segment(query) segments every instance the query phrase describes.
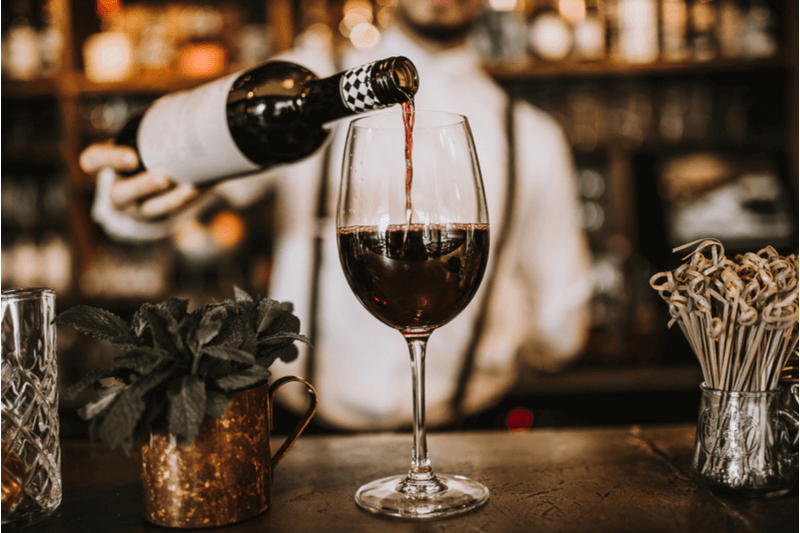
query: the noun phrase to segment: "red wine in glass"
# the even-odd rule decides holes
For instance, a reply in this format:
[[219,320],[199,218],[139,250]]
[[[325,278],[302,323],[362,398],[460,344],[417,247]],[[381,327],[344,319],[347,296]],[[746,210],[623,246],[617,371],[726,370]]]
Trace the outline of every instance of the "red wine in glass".
[[489,230],[486,224],[469,224],[424,226],[419,224],[408,226],[391,225],[382,230],[374,226],[352,226],[337,230],[339,253],[344,272],[353,291],[361,303],[375,316],[387,325],[400,330],[432,330],[449,322],[470,302],[479,286],[486,268],[489,248]]

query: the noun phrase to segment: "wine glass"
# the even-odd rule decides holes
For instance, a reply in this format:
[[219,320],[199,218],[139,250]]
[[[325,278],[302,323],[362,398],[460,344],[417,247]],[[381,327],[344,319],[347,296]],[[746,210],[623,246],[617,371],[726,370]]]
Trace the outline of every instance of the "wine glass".
[[[348,132],[337,212],[337,236],[340,260],[349,285],[363,306],[383,323],[400,331],[408,345],[411,359],[414,421],[410,472],[377,480],[360,487],[355,496],[358,506],[375,513],[408,518],[439,518],[475,509],[487,501],[490,493],[484,485],[462,476],[434,473],[427,450],[425,422],[425,351],[430,334],[457,316],[475,295],[486,269],[489,247],[489,223],[483,184],[470,129],[465,116],[441,112],[418,112],[413,129],[413,158],[405,157],[411,148],[401,112],[389,111],[352,121]],[[404,106],[406,118],[410,107]]]

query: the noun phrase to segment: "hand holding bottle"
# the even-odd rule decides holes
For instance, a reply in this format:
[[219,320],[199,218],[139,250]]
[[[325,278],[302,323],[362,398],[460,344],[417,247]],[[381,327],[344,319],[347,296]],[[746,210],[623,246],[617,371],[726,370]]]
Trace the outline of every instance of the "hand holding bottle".
[[118,173],[135,171],[140,168],[139,158],[135,150],[129,147],[105,143],[91,144],[80,155],[79,162],[81,169],[85,172],[92,174],[103,172],[113,172],[117,174],[110,192],[111,203],[116,209],[137,219],[150,221],[160,219],[174,214],[192,204],[202,194],[198,188],[190,184],[177,184],[169,177],[161,173],[146,171],[127,177],[122,177]]
[[330,133],[327,124],[339,119],[405,102],[412,98],[418,89],[418,75],[415,67],[407,58],[400,56],[377,61],[321,79],[305,67],[287,61],[270,61],[252,69],[236,73],[189,90],[180,91],[163,96],[149,106],[134,113],[116,136],[116,143],[134,148],[144,168],[163,170],[177,183],[212,183],[228,178],[250,174],[282,164],[294,163],[311,155],[323,145]]
[[[321,79],[304,67],[284,61],[275,61],[207,83],[195,88],[165,95],[146,108],[133,113],[111,143],[91,145],[81,154],[80,164],[83,171],[98,174],[97,189],[91,215],[110,235],[126,240],[141,241],[167,237],[173,230],[177,218],[200,206],[203,192],[222,180],[251,174],[282,164],[294,163],[314,153],[329,136],[328,122],[411,100],[418,89],[418,75],[415,67],[407,58],[400,56],[377,61]],[[140,172],[130,177],[120,177],[120,172]]]

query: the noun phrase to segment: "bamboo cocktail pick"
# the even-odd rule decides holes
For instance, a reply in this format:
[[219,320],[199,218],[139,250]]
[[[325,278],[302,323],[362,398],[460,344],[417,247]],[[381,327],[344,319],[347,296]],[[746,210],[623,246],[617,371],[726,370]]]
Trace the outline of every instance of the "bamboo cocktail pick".
[[[733,261],[725,257],[723,244],[715,239],[703,239],[675,248],[675,252],[697,245],[680,266],[672,271],[661,272],[651,277],[650,284],[669,305],[669,327],[678,324],[700,362],[706,386],[719,390],[755,392],[777,389],[783,368],[798,345],[798,259],[796,255],[782,256],[770,245],[758,252],[737,255]],[[703,251],[710,250],[710,259]]]

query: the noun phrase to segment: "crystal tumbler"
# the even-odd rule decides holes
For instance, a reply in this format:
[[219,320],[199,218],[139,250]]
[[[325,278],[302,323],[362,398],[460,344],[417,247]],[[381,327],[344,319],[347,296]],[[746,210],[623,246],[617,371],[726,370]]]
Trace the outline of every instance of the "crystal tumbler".
[[24,526],[42,520],[54,512],[61,502],[62,494],[57,381],[55,310],[55,291],[47,288],[2,290],[2,525]]

